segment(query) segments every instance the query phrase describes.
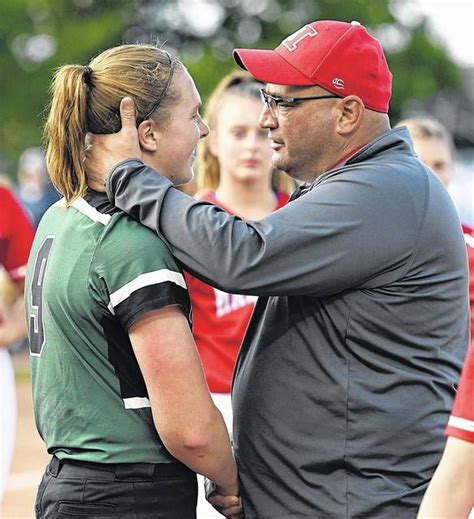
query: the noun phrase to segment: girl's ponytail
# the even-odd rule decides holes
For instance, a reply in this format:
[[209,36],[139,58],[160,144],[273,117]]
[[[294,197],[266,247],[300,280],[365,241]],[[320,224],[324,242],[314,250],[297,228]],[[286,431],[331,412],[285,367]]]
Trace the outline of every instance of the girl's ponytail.
[[93,72],[90,68],[76,65],[69,65],[59,68],[54,77],[51,87],[52,98],[50,111],[45,128],[45,138],[47,142],[47,152],[46,157],[48,170],[53,184],[64,196],[68,204],[85,193],[87,186],[87,181],[84,166],[85,138],[87,131],[87,104],[88,90],[93,87]]

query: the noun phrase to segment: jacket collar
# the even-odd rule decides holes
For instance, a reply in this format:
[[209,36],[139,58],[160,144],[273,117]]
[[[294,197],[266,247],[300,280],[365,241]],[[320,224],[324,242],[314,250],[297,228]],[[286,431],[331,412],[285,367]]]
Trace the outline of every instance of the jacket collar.
[[346,170],[352,165],[377,158],[386,152],[395,151],[399,153],[415,156],[412,140],[407,127],[403,126],[388,131],[381,135],[364,146],[342,163],[337,164],[334,168],[320,175],[311,183],[304,183],[299,186],[291,196],[290,201],[300,197],[322,182],[329,177]]
[[412,139],[406,126],[393,129],[381,135],[363,147],[351,157],[349,159],[346,163],[347,165],[361,162],[372,158],[376,155],[383,151],[395,149],[403,153],[414,154]]
[[329,176],[333,176],[337,172],[344,171],[352,165],[371,160],[385,157],[386,153],[394,151],[398,153],[415,156],[412,140],[408,130],[405,126],[390,130],[381,135],[364,146],[353,155],[344,163],[339,165],[317,177],[310,187],[317,185]]

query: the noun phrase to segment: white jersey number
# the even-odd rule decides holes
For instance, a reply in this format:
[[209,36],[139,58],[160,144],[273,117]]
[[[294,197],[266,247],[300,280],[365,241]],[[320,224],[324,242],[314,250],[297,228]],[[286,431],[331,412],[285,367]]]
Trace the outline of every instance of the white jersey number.
[[46,269],[49,257],[55,236],[47,236],[38,251],[35,262],[33,276],[30,289],[31,301],[31,308],[29,316],[29,332],[30,354],[36,356],[40,356],[45,342],[45,334],[43,320],[43,287]]

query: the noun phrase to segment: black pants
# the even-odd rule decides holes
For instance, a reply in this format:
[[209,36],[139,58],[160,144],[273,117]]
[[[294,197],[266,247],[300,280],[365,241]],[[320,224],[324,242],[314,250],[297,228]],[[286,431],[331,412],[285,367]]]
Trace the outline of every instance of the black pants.
[[46,470],[39,487],[35,507],[37,519],[65,519],[80,518],[97,519],[101,518],[112,519],[116,518],[145,519],[196,519],[197,489],[196,475],[185,466],[177,463],[156,465],[148,464],[123,464],[109,465],[85,462],[61,461],[53,457]]

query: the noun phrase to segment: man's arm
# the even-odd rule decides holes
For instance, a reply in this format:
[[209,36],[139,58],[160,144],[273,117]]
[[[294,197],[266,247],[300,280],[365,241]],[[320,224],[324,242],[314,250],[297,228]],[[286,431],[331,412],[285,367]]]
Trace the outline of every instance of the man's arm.
[[[240,500],[236,497],[238,493],[237,469],[231,450],[229,437],[222,417],[211,399],[194,341],[186,319],[179,307],[169,306],[164,308],[146,313],[133,324],[129,331],[130,339],[149,394],[155,426],[163,443],[171,454],[194,471],[204,475],[216,482],[220,494],[226,497],[227,515],[240,513]],[[233,502],[239,503],[232,507]]]
[[[416,213],[418,204],[406,186],[398,185],[396,176],[387,175],[383,183],[394,182],[394,189],[380,189],[376,175],[365,174],[359,169],[357,173],[341,174],[258,222],[245,222],[206,202],[197,201],[173,188],[171,183],[138,159],[124,160],[113,169],[107,180],[107,194],[114,204],[157,233],[168,245],[175,256],[197,277],[228,292],[266,296],[304,294],[318,296],[329,296],[344,290],[379,281],[386,283],[398,278],[412,252],[419,230],[420,215]],[[139,157],[139,151],[133,110],[122,111],[122,130],[117,135],[95,136],[87,168],[89,177],[100,178],[100,163],[105,171],[119,160],[128,157]]]
[[[136,160],[129,160],[118,165],[109,176],[107,184],[108,195],[114,204],[157,233],[168,245],[175,256],[197,277],[228,292],[266,296],[303,294],[319,296],[329,296],[344,290],[362,286],[383,276],[384,283],[397,279],[407,263],[418,235],[420,218],[415,204],[403,186],[394,186],[394,190],[378,190],[376,175],[341,173],[279,210],[259,221],[244,221],[207,202],[197,201],[173,188],[170,182],[156,173],[153,169]],[[373,197],[374,189],[379,191],[379,197]],[[387,183],[397,180],[387,179]]]
[[474,506],[474,444],[454,437],[448,437],[444,453],[425,494],[418,515],[418,519],[467,519],[471,510]]

